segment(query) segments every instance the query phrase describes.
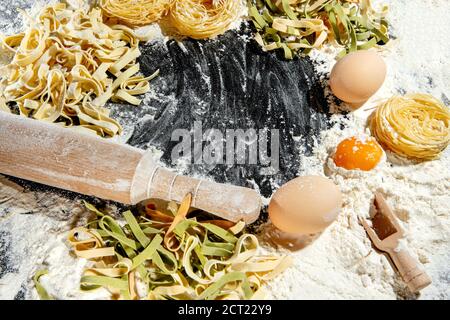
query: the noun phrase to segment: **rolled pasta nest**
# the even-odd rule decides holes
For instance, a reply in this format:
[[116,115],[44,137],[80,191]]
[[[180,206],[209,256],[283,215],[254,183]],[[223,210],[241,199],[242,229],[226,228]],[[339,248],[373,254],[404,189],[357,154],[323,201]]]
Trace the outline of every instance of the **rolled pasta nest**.
[[107,16],[116,18],[127,25],[136,26],[140,26],[149,24],[159,20],[166,15],[169,10],[173,0],[100,0],[100,5]]
[[196,39],[214,38],[218,35],[225,33],[233,22],[238,18],[242,3],[236,0],[175,0],[169,15],[171,24],[175,27],[180,34],[186,36]]
[[448,107],[434,97],[424,94],[411,94],[404,96],[395,96],[389,99],[380,105],[372,115],[370,121],[370,128],[372,133],[381,144],[386,148],[401,156],[421,160],[431,160],[437,158],[441,153],[450,143],[450,112]]

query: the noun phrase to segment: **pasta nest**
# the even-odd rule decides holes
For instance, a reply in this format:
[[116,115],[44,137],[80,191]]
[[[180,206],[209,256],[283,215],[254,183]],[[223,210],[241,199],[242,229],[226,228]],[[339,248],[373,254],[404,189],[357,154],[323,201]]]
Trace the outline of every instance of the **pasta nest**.
[[188,36],[194,39],[198,39],[213,38],[226,32],[230,26],[238,17],[242,7],[241,1],[231,0],[175,0],[169,15],[171,23],[181,35]]
[[149,24],[159,20],[168,13],[173,0],[100,0],[100,5],[107,16],[116,18],[127,25],[136,26],[140,26]]
[[431,160],[437,158],[440,154],[450,143],[450,111],[444,104],[432,96],[424,94],[410,94],[403,97],[399,96],[392,97],[380,105],[373,114],[370,120],[370,128],[372,133],[383,146],[399,155],[409,158],[424,160]]

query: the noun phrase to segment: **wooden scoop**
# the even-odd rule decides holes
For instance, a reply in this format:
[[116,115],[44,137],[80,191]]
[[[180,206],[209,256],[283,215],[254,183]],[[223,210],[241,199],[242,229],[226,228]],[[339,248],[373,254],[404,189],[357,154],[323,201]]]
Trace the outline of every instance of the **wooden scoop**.
[[149,198],[154,198],[180,202],[187,193],[193,193],[192,206],[234,222],[241,220],[250,223],[256,220],[260,212],[261,201],[258,193],[252,189],[216,183],[179,175],[159,166],[154,162],[152,154],[130,146],[53,124],[27,118],[0,111],[0,173],[87,195],[120,202],[126,204],[134,204]]
[[404,237],[404,231],[399,224],[397,219],[383,197],[380,193],[376,193],[374,202],[375,206],[375,213],[372,219],[372,226],[371,228],[365,219],[359,218],[375,247],[381,251],[388,253],[403,279],[412,292],[417,292],[431,284],[431,279],[421,267],[418,261],[411,256],[406,246],[400,242]]

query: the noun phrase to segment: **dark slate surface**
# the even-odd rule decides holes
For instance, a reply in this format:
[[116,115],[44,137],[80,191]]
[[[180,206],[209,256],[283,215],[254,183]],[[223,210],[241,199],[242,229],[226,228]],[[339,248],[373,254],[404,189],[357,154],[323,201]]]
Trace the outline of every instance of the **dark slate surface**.
[[[241,38],[251,33],[244,25],[240,31],[229,32],[215,41],[205,41],[185,40],[181,46],[175,41],[170,41],[165,44],[158,42],[145,46],[140,62],[142,71],[148,75],[160,67],[161,75],[151,83],[159,97],[175,95],[176,99],[161,100],[160,98],[151,99],[149,103],[154,109],[154,118],[138,121],[133,134],[127,143],[142,148],[151,145],[165,151],[162,160],[169,166],[173,166],[171,159],[171,151],[178,141],[171,141],[171,132],[176,128],[192,129],[194,121],[202,121],[203,130],[210,128],[219,129],[223,134],[228,129],[280,129],[280,169],[277,174],[270,176],[260,174],[260,166],[244,164],[230,167],[225,165],[209,166],[196,164],[190,165],[185,173],[192,173],[210,176],[219,182],[226,182],[249,187],[249,179],[256,182],[264,196],[270,196],[274,185],[283,183],[296,176],[301,158],[298,145],[303,143],[309,153],[312,139],[327,126],[327,104],[322,87],[311,61],[307,58],[287,61],[274,54],[268,54],[261,51],[254,41],[245,41]],[[304,136],[300,141],[294,137]]]

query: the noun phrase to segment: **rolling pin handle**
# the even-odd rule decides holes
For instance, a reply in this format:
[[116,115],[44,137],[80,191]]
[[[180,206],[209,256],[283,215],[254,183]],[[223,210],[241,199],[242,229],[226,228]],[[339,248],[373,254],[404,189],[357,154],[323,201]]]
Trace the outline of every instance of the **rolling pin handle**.
[[197,208],[231,221],[236,222],[242,220],[247,223],[252,223],[257,219],[260,213],[261,205],[261,200],[259,195],[255,190],[247,188],[217,183],[205,180],[198,179],[180,175],[159,166],[154,162],[152,153],[146,152],[143,156],[136,169],[135,175],[131,187],[131,199],[133,204],[151,198],[180,202],[187,193],[192,193],[193,197],[193,206]]

